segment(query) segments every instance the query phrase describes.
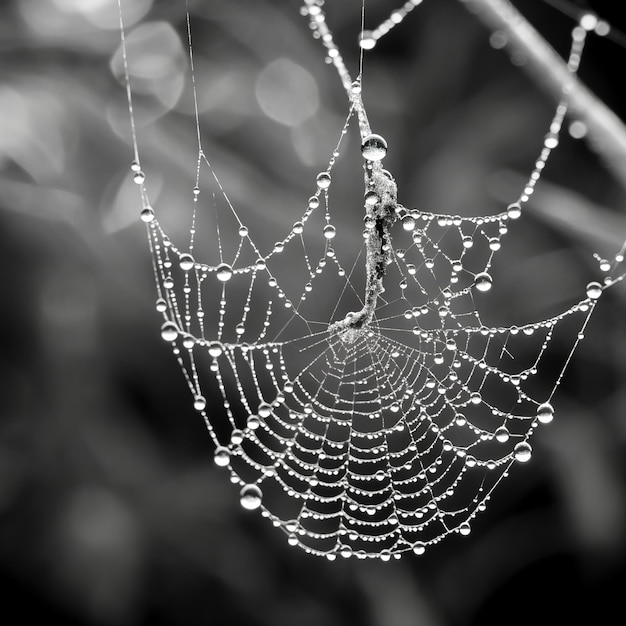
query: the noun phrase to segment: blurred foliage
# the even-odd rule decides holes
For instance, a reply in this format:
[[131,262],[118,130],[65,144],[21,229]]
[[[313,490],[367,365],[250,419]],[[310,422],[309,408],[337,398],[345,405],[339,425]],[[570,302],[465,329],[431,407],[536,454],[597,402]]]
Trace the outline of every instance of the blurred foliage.
[[[3,287],[0,416],[0,586],[5,615],[109,626],[150,624],[430,626],[508,623],[601,623],[620,613],[625,576],[626,470],[625,293],[621,285],[605,293],[556,397],[557,420],[536,434],[534,462],[514,473],[500,488],[468,539],[452,538],[423,556],[387,563],[319,561],[288,547],[282,534],[238,506],[236,490],[214,469],[209,443],[178,368],[159,338],[149,255],[128,166],[132,158],[126,99],[119,78],[119,34],[114,0],[12,0],[0,7],[0,283]],[[396,176],[403,202],[442,211],[466,205],[468,214],[498,212],[533,166],[553,105],[505,55],[489,47],[489,34],[456,1],[427,2],[366,57],[364,96],[372,123],[391,145],[386,165]],[[336,142],[346,108],[341,89],[293,0],[190,0],[204,147],[233,203],[268,234],[289,225]],[[625,191],[612,181],[603,163],[583,142],[564,137],[533,200],[532,211],[506,243],[511,247],[494,271],[503,288],[488,296],[486,316],[507,323],[547,316],[579,298],[586,283],[600,274],[592,254],[613,255],[626,233]],[[190,224],[178,219],[180,203],[195,174],[195,134],[186,65],[185,3],[180,0],[124,0],[143,162],[167,227],[183,238]],[[625,103],[617,85],[626,50],[608,42],[592,40],[580,75],[622,117]],[[360,5],[356,0],[328,1],[329,20],[352,68],[356,68]],[[515,2],[561,52],[565,52],[570,22],[539,0]],[[336,205],[345,207],[345,225],[357,214],[361,193],[360,179],[336,182]],[[377,24],[397,3],[368,0],[366,23]]]

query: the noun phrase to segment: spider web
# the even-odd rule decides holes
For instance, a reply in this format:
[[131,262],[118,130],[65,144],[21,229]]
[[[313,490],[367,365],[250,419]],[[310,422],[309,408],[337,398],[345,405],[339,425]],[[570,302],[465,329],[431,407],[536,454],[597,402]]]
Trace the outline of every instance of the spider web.
[[[617,274],[624,250],[603,268],[607,277],[582,289],[581,299],[559,315],[518,326],[494,327],[483,323],[478,312],[481,294],[492,288],[491,266],[509,231],[519,219],[557,142],[567,108],[566,97],[558,104],[533,169],[518,198],[496,215],[472,217],[433,213],[401,205],[393,175],[382,168],[387,142],[371,131],[361,93],[361,73],[353,80],[327,26],[322,1],[306,0],[301,12],[338,74],[348,98],[346,121],[326,168],[318,174],[299,218],[269,250],[263,250],[229,199],[202,148],[197,104],[198,161],[190,242],[183,248],[174,244],[160,224],[139,161],[128,70],[126,80],[135,152],[132,171],[142,195],[141,217],[147,227],[157,289],[156,309],[163,317],[161,336],[170,344],[215,446],[215,461],[239,489],[243,508],[259,511],[286,534],[288,542],[314,555],[390,559],[410,550],[418,555],[453,532],[468,535],[474,518],[485,509],[492,492],[514,463],[526,463],[533,453],[529,441],[536,427],[553,419],[552,398],[603,290],[623,278]],[[356,127],[362,145],[364,226],[362,249],[355,255],[345,254],[332,208],[332,182],[345,134]],[[572,349],[550,391],[532,383],[560,331]],[[364,54],[422,2],[411,0],[371,32],[361,29],[361,70]],[[574,29],[567,67],[575,75],[588,33],[604,34],[595,17],[586,14]],[[195,242],[201,219],[209,215],[216,232],[212,242]],[[195,84],[190,19],[186,18],[194,102]],[[120,23],[124,60],[124,34],[120,2]]]

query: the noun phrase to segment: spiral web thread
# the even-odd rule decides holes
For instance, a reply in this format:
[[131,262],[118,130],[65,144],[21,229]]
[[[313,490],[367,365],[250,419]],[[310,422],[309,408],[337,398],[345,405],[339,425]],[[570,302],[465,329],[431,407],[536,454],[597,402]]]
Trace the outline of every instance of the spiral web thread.
[[[409,551],[419,554],[452,533],[469,534],[471,524],[514,463],[529,461],[532,452],[529,440],[536,427],[553,419],[552,398],[603,290],[622,279],[623,247],[612,262],[602,261],[603,281],[589,284],[578,302],[556,316],[519,326],[493,327],[483,324],[477,309],[481,293],[492,288],[490,268],[508,230],[518,221],[557,142],[567,108],[566,85],[531,175],[518,198],[496,215],[472,217],[432,213],[400,205],[393,176],[381,167],[387,148],[384,138],[372,134],[361,97],[361,75],[353,80],[333,39],[320,0],[306,0],[301,11],[338,74],[350,102],[346,122],[325,171],[320,173],[299,219],[269,251],[263,252],[225,193],[202,148],[197,104],[198,160],[190,242],[183,248],[175,245],[161,227],[139,160],[128,69],[126,79],[135,155],[131,170],[140,190],[158,292],[156,308],[163,317],[162,338],[170,344],[215,446],[215,461],[239,488],[243,508],[259,511],[287,535],[288,542],[318,556],[391,559]],[[363,249],[348,264],[334,243],[341,240],[331,212],[332,178],[346,132],[356,119],[361,140],[365,180]],[[531,383],[561,329],[572,349],[550,391]],[[576,74],[588,33],[605,34],[606,24],[587,14],[573,30],[567,69]],[[407,2],[374,30],[360,33],[361,55],[400,22],[422,1]],[[199,252],[194,240],[202,215],[214,213],[214,244]],[[187,28],[194,99],[193,49],[188,15]],[[122,54],[126,63],[121,3]]]

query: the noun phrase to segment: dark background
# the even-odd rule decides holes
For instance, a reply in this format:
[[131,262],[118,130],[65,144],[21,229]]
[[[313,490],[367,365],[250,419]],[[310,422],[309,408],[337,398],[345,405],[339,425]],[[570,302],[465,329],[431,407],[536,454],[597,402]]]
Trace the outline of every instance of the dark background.
[[[21,622],[58,619],[69,625],[207,624],[365,626],[597,623],[620,621],[626,580],[626,394],[626,293],[621,284],[605,293],[555,398],[556,420],[535,435],[533,460],[503,483],[468,538],[453,537],[422,556],[389,562],[321,561],[288,546],[282,533],[239,507],[237,492],[213,465],[211,445],[176,364],[159,338],[152,273],[137,191],[128,174],[132,154],[124,89],[120,84],[116,3],[106,0],[18,0],[2,2],[0,16],[0,597],[5,618],[12,610]],[[403,203],[442,212],[459,206],[497,213],[528,177],[555,105],[505,53],[489,47],[489,32],[456,1],[427,0],[366,57],[364,97],[373,127],[390,142],[386,167],[395,174]],[[332,151],[346,111],[345,95],[294,1],[198,0],[190,2],[204,147],[234,204],[266,227],[255,235],[271,238],[292,223],[300,205]],[[593,150],[565,134],[494,277],[502,288],[489,295],[487,317],[502,316],[504,323],[543,318],[581,299],[586,283],[601,276],[593,254],[614,255],[626,234],[625,193]],[[178,198],[189,191],[195,172],[195,134],[186,73],[184,1],[125,0],[131,63],[137,94],[138,135],[144,167],[168,228],[182,236],[190,225],[176,220]],[[626,110],[621,88],[626,49],[591,37],[580,76],[622,118]],[[328,1],[329,22],[352,70],[356,67],[360,3],[354,0]],[[571,21],[539,0],[521,0],[516,5],[562,54],[567,50]],[[265,69],[278,58],[290,58],[315,80],[301,82],[296,93]],[[365,24],[374,26],[400,3],[369,0]],[[337,204],[359,208],[361,188],[337,184]],[[591,4],[619,28],[609,2]]]

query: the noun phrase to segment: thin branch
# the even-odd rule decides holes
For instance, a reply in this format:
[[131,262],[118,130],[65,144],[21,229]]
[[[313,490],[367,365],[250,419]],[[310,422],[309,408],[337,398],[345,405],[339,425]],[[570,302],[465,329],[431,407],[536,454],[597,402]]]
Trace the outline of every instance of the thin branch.
[[626,190],[626,127],[617,115],[584,85],[568,71],[565,62],[508,0],[460,0],[484,23],[493,31],[502,31],[513,48],[523,51],[527,61],[524,67],[535,79],[557,99],[561,99],[566,85],[571,84],[568,95],[568,103],[572,114],[586,125],[591,146],[603,160],[622,187]]

